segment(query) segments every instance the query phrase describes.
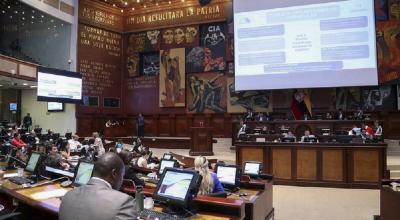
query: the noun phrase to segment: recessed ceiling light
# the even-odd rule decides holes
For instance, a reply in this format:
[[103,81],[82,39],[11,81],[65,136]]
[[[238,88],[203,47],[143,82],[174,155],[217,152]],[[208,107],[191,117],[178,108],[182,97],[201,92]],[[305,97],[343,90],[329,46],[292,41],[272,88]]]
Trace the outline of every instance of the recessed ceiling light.
[[128,2],[126,1],[123,3],[126,5],[128,5]]
[[34,16],[32,14],[32,19],[34,19]]
[[171,4],[171,1],[170,1],[167,3]]
[[10,8],[9,4],[8,7],[9,8]]
[[44,15],[41,15],[42,18],[44,18]]
[[3,9],[2,11],[3,15],[5,12]]
[[137,0],[137,3],[140,3],[140,0]]
[[28,86],[28,84],[27,83],[23,83],[23,86]]
[[145,8],[148,6],[144,5],[144,9]]
[[0,85],[1,88],[3,85]]
[[33,85],[31,86],[29,87],[31,88],[37,88],[37,86]]
[[134,9],[136,8],[132,8],[132,11],[136,10]]

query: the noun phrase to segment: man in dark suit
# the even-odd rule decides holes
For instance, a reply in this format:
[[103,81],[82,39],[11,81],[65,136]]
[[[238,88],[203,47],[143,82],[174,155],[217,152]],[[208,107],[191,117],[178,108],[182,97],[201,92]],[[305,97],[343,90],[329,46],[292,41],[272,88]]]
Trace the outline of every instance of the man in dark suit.
[[338,120],[344,120],[345,118],[345,116],[342,110],[343,109],[338,109],[338,111],[335,116],[335,119]]
[[59,220],[73,220],[82,219],[111,220],[116,219],[121,220],[136,219],[138,215],[135,208],[134,199],[130,196],[117,190],[121,187],[123,178],[125,171],[125,167],[123,161],[114,153],[109,152],[105,154],[97,160],[94,166],[93,176],[90,180],[87,185],[78,187],[68,193],[63,197],[59,213]]

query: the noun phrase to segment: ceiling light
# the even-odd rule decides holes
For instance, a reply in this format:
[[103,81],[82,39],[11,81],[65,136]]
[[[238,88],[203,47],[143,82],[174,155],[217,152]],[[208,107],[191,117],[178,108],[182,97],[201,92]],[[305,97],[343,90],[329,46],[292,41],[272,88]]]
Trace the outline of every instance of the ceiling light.
[[2,11],[3,15],[5,12],[3,9]]
[[24,14],[24,11],[21,13]]
[[114,5],[113,3],[113,7],[116,7],[115,3]]
[[181,2],[185,2],[185,0],[181,0]]
[[170,1],[167,3],[171,4],[171,1]]
[[3,85],[0,85],[1,88]]
[[159,5],[157,1],[156,4],[157,7]]
[[144,9],[145,8],[148,6],[144,5]]
[[8,7],[9,8],[10,8],[9,4]]
[[32,14],[32,19],[34,19],[34,16]]
[[137,0],[137,3],[140,3],[140,0]]
[[51,22],[53,23],[54,21],[52,18]]
[[41,15],[42,18],[44,18],[44,15]]
[[121,9],[121,13],[123,13],[123,9]]
[[28,84],[27,83],[23,83],[23,86],[28,86]]
[[22,20],[25,20],[24,16],[23,18],[22,16]]
[[136,8],[132,8],[132,11],[136,10],[134,9]]
[[128,2],[126,1],[123,3],[126,5],[128,5]]
[[37,88],[37,86],[33,85],[31,86],[29,87],[31,88]]

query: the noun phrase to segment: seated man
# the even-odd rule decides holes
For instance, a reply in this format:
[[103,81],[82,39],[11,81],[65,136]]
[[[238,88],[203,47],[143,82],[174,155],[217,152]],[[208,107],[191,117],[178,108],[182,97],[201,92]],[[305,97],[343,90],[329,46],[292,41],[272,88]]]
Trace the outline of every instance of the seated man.
[[82,145],[81,144],[79,141],[79,136],[75,134],[76,135],[72,135],[72,139],[68,140],[68,143],[67,148],[69,151],[70,152],[75,152],[79,151]]
[[114,153],[109,152],[102,155],[96,162],[94,166],[93,176],[90,180],[87,185],[78,187],[70,191],[63,197],[59,212],[59,219],[62,220],[89,219],[103,220],[126,219],[137,219],[138,214],[137,214],[133,198],[126,194],[118,191],[122,184],[125,168],[123,161]]
[[349,135],[351,135],[360,136],[361,134],[361,128],[357,127],[357,125],[353,125],[353,128],[349,131]]
[[[309,138],[314,138],[312,139],[316,138],[314,135],[313,136],[309,130],[306,130],[304,133],[304,134],[301,138],[300,142],[307,142],[305,141]],[[318,143],[318,140],[317,141]]]
[[246,128],[247,130],[246,124],[243,124],[243,125],[239,130],[237,135],[238,139],[241,135],[245,135],[247,131]]
[[266,119],[265,115],[261,112],[259,112],[256,116],[256,121],[263,122],[261,121],[266,121]]
[[21,135],[19,133],[15,133],[13,136],[13,138],[11,144],[16,147],[20,149],[27,146],[27,144],[23,141],[21,139]]
[[65,161],[61,154],[61,152],[60,154],[57,147],[55,144],[51,144],[51,149],[44,162],[45,165],[48,166],[59,169],[65,169],[65,170],[69,169],[70,165],[67,163]]

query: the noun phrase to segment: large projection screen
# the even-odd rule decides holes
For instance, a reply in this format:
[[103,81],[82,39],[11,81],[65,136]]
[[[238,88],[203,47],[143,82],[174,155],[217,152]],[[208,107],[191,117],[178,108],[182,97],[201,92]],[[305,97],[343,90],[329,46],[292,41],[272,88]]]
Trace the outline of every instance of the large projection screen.
[[234,0],[235,63],[235,90],[252,90],[331,87],[357,86],[378,85],[377,69],[375,27],[374,0],[281,0],[277,1],[263,0]]

